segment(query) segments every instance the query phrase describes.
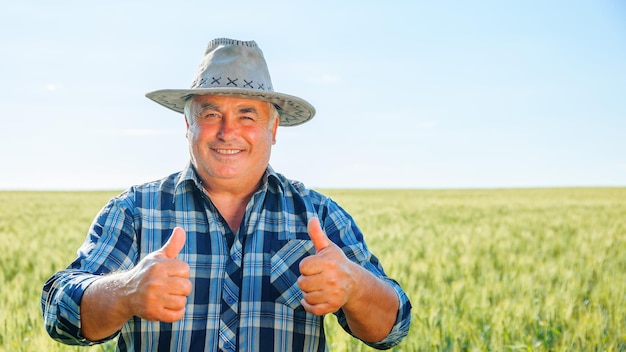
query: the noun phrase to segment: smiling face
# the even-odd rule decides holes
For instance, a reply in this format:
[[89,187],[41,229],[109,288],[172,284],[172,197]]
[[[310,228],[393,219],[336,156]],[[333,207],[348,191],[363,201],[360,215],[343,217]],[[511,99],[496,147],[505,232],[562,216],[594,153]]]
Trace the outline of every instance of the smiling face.
[[193,96],[188,111],[191,116],[186,116],[187,122],[187,134],[192,162],[204,184],[205,188],[215,190],[216,188],[237,189],[256,188],[269,162],[271,152],[271,148],[275,141],[279,118],[273,116],[269,103],[262,101],[232,97],[208,95]]

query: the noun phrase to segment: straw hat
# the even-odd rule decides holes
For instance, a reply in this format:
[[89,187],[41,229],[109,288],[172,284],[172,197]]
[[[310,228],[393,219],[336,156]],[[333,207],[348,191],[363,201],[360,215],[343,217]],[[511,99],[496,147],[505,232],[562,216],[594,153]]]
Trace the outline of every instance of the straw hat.
[[164,106],[182,114],[186,100],[195,95],[217,95],[230,96],[267,101],[275,105],[279,113],[281,126],[292,126],[301,124],[313,118],[315,110],[311,104],[301,98],[274,91],[267,65],[261,50],[254,41],[243,41],[225,38],[212,39],[209,43],[194,79],[190,89],[167,89],[150,92],[146,94],[148,98]]

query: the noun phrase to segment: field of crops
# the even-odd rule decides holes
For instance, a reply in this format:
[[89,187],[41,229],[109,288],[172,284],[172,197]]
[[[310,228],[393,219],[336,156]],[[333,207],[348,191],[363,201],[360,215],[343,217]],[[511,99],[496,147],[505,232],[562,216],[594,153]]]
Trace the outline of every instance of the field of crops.
[[[461,351],[465,350],[504,351],[626,351],[626,188],[567,188],[561,189],[350,191],[326,191],[353,215],[366,235],[369,247],[382,261],[387,272],[402,284],[414,305],[410,334],[396,350],[401,351]],[[39,302],[42,283],[54,272],[62,268],[72,260],[95,214],[114,192],[0,192],[0,351],[60,351],[73,350],[50,340],[43,328]],[[348,338],[330,316],[326,321],[331,351],[370,351],[365,346]],[[109,344],[80,351],[113,350]]]

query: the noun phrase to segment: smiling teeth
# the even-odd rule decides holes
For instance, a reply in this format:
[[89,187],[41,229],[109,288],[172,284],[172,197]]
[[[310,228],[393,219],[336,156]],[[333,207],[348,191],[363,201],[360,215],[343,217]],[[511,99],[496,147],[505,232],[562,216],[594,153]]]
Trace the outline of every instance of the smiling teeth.
[[221,154],[228,154],[230,155],[235,154],[239,152],[239,150],[227,149],[216,149],[217,152]]

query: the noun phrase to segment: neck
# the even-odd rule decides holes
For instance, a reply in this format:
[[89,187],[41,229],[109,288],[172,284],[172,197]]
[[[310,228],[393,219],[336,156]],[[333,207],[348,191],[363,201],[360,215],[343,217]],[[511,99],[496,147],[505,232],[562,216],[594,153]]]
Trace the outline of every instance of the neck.
[[261,182],[257,182],[253,187],[226,187],[212,183],[203,183],[204,190],[222,216],[226,221],[232,232],[236,233],[238,230],[245,213],[246,207],[251,198],[258,188]]

